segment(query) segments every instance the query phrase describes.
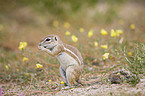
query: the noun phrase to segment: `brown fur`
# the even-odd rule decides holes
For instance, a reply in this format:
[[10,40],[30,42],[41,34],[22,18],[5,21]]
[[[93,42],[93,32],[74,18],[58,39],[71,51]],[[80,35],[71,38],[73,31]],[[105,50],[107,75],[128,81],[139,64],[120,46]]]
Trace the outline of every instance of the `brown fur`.
[[[70,50],[72,51],[73,49],[73,52],[77,55],[81,62],[81,65],[83,65],[83,59],[81,55],[81,54],[78,49],[74,47],[67,44],[63,43],[64,47],[65,47]],[[72,56],[75,58],[77,57]]]
[[[79,50],[72,46],[65,44],[60,40],[58,36],[54,35],[50,35],[46,37],[45,37],[41,42],[42,44],[46,42],[44,41],[43,40],[45,40],[47,38],[51,38],[52,41],[50,42],[48,42],[48,44],[51,44],[51,42],[56,42],[56,44],[52,50],[44,48],[43,47],[43,46],[38,49],[45,51],[50,55],[52,56],[56,56],[58,55],[62,52],[66,52],[67,53],[72,57],[79,63],[77,64],[73,64],[67,67],[66,71],[65,69],[66,74],[66,78],[70,86],[77,85],[78,85],[78,83],[82,84],[83,85],[88,85],[95,82],[101,81],[101,79],[100,78],[88,81],[83,81],[81,80],[81,76],[83,69],[83,59],[80,52],[79,51]],[[55,41],[54,38],[55,37],[57,37],[58,41]],[[74,53],[73,55],[71,52],[70,52],[71,50]],[[66,47],[67,49],[66,51],[65,49]],[[47,41],[46,43],[47,45]],[[68,50],[69,50],[70,50],[69,52]]]

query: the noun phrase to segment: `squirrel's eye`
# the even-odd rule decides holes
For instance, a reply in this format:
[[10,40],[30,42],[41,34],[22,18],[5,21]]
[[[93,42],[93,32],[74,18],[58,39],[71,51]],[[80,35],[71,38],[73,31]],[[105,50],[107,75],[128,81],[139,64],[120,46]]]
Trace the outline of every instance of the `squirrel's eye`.
[[52,39],[47,38],[45,41],[50,41]]

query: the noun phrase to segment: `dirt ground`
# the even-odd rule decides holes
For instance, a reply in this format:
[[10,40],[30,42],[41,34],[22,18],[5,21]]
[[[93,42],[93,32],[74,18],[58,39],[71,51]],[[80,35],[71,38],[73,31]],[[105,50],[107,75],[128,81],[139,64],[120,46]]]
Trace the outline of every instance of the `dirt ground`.
[[140,83],[135,86],[137,87],[133,87],[127,84],[113,84],[110,86],[111,85],[98,84],[91,86],[79,88],[76,88],[67,90],[63,90],[55,94],[55,96],[145,96],[145,76],[144,79],[141,79]]

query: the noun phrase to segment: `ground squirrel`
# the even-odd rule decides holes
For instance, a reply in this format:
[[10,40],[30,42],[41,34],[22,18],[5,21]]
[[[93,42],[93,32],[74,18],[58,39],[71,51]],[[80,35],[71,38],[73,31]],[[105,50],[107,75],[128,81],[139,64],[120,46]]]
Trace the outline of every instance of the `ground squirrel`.
[[81,81],[81,76],[83,69],[83,59],[80,52],[79,51],[79,50],[72,46],[66,44],[62,42],[58,36],[54,35],[49,35],[45,37],[45,38],[40,41],[38,48],[43,51],[47,52],[49,55],[57,57],[57,58],[60,63],[61,64],[59,69],[62,77],[66,80],[66,84],[69,86],[81,84],[87,84],[92,82],[96,82],[99,80],[87,81]]

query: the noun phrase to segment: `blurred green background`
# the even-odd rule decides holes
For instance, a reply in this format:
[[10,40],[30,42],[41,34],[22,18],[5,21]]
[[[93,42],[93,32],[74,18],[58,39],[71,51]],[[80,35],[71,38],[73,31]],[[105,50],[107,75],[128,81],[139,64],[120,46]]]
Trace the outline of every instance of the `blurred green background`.
[[[72,31],[77,33],[78,29],[81,27],[86,29],[86,31],[91,29],[95,29],[98,33],[103,28],[109,30],[112,28],[123,28],[124,30],[127,34],[125,35],[131,36],[130,39],[142,41],[143,42],[144,40],[143,35],[145,18],[144,20],[145,13],[144,15],[144,7],[145,1],[143,0],[88,0],[80,0],[76,1],[72,0],[28,0],[30,1],[22,0],[0,0],[0,24],[3,26],[3,30],[1,30],[0,35],[0,46],[9,48],[10,49],[14,49],[18,46],[16,44],[20,41],[29,41],[32,46],[36,44],[36,42],[39,42],[41,35],[42,37],[45,35],[53,33],[55,34],[64,35],[63,33],[68,30],[68,31]],[[131,33],[128,29],[130,25],[131,24],[135,24],[136,28],[135,32]],[[63,26],[64,22],[68,22],[72,25],[69,29],[65,29]],[[54,28],[52,24],[56,19],[59,23],[59,27],[55,28]],[[135,35],[140,35],[140,38],[139,38]],[[8,43],[13,43],[13,47],[12,45]],[[33,35],[35,32],[35,36]],[[33,38],[33,40],[30,39]],[[7,44],[4,43],[7,42]]]

